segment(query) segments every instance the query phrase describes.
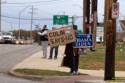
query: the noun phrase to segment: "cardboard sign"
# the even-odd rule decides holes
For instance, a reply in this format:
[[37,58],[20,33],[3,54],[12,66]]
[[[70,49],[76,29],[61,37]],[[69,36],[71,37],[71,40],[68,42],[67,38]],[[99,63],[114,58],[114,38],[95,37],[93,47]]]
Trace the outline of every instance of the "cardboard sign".
[[76,38],[75,39],[74,30],[73,29],[63,28],[59,28],[61,29],[56,29],[48,31],[48,40],[51,47],[55,46],[62,45],[69,43],[74,42]]
[[75,48],[81,48],[92,47],[93,45],[93,39],[92,34],[81,34],[77,35],[76,41],[74,47]]

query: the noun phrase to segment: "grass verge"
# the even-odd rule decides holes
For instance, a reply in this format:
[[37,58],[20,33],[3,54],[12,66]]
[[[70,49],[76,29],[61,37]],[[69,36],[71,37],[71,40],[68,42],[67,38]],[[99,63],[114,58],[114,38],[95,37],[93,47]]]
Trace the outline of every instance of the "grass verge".
[[116,83],[121,82],[125,82],[125,78],[119,77],[114,78],[113,80],[109,80],[106,82],[118,82]]
[[67,72],[54,71],[50,70],[46,70],[32,69],[18,69],[14,70],[14,71],[21,74],[29,75],[33,75],[44,76],[71,76],[71,74]]
[[[85,55],[81,55],[79,62],[80,60],[79,64],[80,62],[79,67],[82,69],[87,69],[94,70],[98,70],[102,69],[103,71],[105,64],[104,66],[105,62],[105,47],[101,46],[99,46],[97,47],[95,52],[89,52]],[[120,51],[121,47],[120,48],[117,44],[116,49],[115,53],[116,51],[115,59],[115,69],[118,71],[125,71],[125,65],[124,67],[125,63],[125,49],[122,48],[124,50],[122,52]],[[121,46],[125,46],[124,44]]]

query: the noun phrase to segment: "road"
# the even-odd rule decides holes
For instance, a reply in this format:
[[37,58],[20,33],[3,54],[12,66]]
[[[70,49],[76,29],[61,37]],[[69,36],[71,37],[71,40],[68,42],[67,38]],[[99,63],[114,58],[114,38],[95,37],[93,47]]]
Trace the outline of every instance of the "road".
[[29,56],[30,56],[35,53],[41,50],[41,47],[35,44],[33,45],[18,45],[4,44],[0,44],[0,83],[38,83],[40,82],[30,80],[24,79],[13,77],[7,74],[10,69],[15,65],[22,61]]

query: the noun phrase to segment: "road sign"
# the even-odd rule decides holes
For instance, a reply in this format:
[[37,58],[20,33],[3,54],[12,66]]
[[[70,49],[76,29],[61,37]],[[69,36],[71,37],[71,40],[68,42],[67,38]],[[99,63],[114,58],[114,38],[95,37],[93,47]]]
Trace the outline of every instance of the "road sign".
[[63,24],[67,25],[68,23],[68,16],[66,15],[54,15],[53,18],[53,24],[56,25],[65,25]]
[[112,18],[117,18],[119,15],[119,3],[117,2],[115,3],[113,3],[112,6]]
[[78,36],[77,34],[76,42],[74,48],[79,48],[92,47],[93,45],[93,38],[92,34],[79,34]]

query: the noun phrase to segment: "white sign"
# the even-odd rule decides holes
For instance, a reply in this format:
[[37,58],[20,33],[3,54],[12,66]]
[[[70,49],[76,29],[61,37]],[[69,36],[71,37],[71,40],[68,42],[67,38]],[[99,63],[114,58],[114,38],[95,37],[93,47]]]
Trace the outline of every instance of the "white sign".
[[113,3],[112,6],[112,18],[117,18],[119,15],[119,2],[115,3]]

